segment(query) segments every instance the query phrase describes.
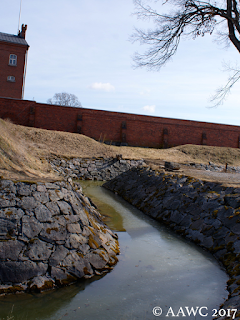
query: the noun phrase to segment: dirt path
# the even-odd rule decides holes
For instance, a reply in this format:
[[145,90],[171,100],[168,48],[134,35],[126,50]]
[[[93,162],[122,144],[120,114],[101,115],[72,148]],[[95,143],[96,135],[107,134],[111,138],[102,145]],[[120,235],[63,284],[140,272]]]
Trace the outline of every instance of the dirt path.
[[234,173],[216,172],[208,171],[193,169],[186,169],[182,172],[186,175],[190,176],[206,181],[218,182],[225,186],[229,186],[240,187],[240,173]]
[[[206,170],[202,169],[192,168],[191,166],[181,163],[174,162],[174,163],[179,165],[179,170],[170,170],[170,172],[173,172],[180,175],[185,175],[189,176],[205,181],[209,181],[221,183],[224,186],[229,186],[240,187],[240,173],[234,173],[227,170],[226,172],[223,168],[222,172]],[[152,169],[162,170],[166,171],[165,166],[165,162],[161,160],[157,160],[147,159],[146,162]]]

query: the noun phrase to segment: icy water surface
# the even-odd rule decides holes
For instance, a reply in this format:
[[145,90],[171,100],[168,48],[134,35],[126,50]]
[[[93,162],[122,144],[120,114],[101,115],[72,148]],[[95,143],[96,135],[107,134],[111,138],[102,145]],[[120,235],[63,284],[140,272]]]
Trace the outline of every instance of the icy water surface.
[[[0,298],[0,319],[6,319],[13,307],[12,315],[15,319],[28,320],[70,320],[74,319],[83,320],[109,320],[162,319],[166,320],[178,314],[177,319],[212,319],[212,309],[217,309],[227,296],[226,286],[227,276],[211,256],[197,247],[183,240],[112,193],[101,187],[99,182],[83,182],[84,191],[106,216],[105,220],[114,231],[118,233],[121,252],[118,263],[111,272],[102,277],[95,278],[72,286],[41,294],[29,295],[17,295],[10,297]],[[195,316],[188,317],[186,312],[192,308],[198,311]],[[161,317],[153,315],[153,308],[158,316],[162,311]]]

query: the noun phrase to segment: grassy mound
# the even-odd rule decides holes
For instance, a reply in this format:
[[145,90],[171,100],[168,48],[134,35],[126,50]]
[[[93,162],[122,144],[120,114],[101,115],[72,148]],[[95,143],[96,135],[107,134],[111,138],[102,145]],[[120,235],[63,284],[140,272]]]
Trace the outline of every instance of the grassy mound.
[[40,158],[35,151],[33,145],[27,141],[22,138],[21,134],[18,130],[17,126],[7,121],[0,120],[0,174],[3,178],[8,179],[13,179],[30,180],[47,180],[57,179],[57,177],[51,170],[50,166],[45,160]]

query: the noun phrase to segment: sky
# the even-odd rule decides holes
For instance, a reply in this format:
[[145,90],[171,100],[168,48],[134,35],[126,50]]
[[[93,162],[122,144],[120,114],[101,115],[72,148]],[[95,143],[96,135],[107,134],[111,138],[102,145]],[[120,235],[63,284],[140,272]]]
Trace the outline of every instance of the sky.
[[[183,39],[175,56],[159,71],[150,71],[140,68],[134,68],[133,56],[136,51],[143,52],[144,47],[137,43],[132,43],[129,39],[135,28],[148,28],[151,24],[147,21],[140,21],[134,14],[133,0],[22,0],[20,24],[28,24],[26,39],[30,46],[28,56],[27,72],[24,99],[44,103],[56,93],[63,92],[71,93],[77,96],[83,107],[95,109],[191,120],[229,124],[240,125],[240,101],[239,96],[240,80],[233,88],[226,101],[216,108],[210,103],[210,99],[218,88],[225,84],[229,74],[223,71],[223,63],[235,64],[239,62],[239,54],[233,46],[226,48],[218,44],[213,36],[206,35],[195,39]],[[0,32],[12,34],[17,34],[19,22],[20,0],[0,0]],[[161,11],[160,2],[158,5]]]

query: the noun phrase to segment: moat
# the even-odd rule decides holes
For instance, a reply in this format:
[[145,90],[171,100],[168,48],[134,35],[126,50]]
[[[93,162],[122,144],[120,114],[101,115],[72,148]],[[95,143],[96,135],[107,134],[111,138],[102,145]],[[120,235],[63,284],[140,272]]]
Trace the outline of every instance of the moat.
[[[10,315],[14,316],[14,320],[20,319],[29,320],[56,320],[60,319],[113,320],[156,319],[151,310],[157,306],[163,308],[163,314],[160,318],[164,318],[170,307],[176,312],[181,307],[187,306],[191,307],[204,306],[208,308],[209,314],[205,319],[211,319],[212,309],[217,308],[227,298],[226,283],[228,277],[212,256],[194,245],[184,240],[142,213],[112,193],[100,187],[101,182],[81,182],[85,193],[98,207],[101,213],[106,215],[105,222],[118,234],[121,253],[118,257],[119,261],[111,272],[102,277],[94,278],[68,287],[46,292],[41,294],[22,294],[0,298],[0,319],[6,319]],[[198,314],[195,319],[202,319]]]

